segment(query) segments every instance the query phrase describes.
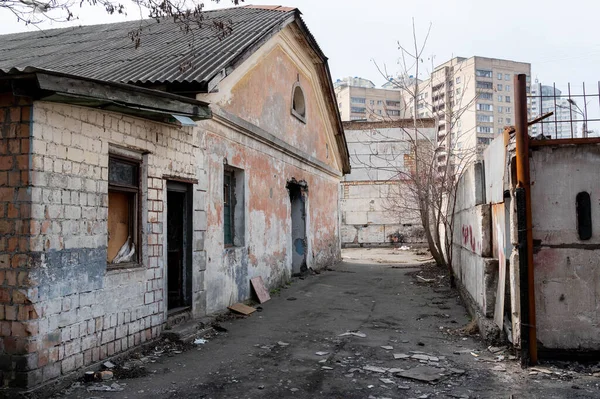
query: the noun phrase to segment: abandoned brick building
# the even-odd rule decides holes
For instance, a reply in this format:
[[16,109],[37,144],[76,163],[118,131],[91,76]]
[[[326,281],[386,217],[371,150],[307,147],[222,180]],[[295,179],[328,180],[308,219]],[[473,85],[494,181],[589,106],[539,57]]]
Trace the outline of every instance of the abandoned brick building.
[[[339,209],[339,182],[350,169],[348,155],[326,58],[302,20],[297,9],[281,7],[241,7],[204,13],[206,27],[194,32],[194,43],[172,22],[144,21],[139,49],[127,35],[140,21],[5,35],[0,42],[0,325],[0,371],[3,385],[32,388],[158,337],[170,316],[199,317],[250,297],[250,278],[261,276],[268,287],[277,286],[305,268],[321,268],[340,258]],[[223,39],[210,27],[212,18],[231,20],[233,31]]]

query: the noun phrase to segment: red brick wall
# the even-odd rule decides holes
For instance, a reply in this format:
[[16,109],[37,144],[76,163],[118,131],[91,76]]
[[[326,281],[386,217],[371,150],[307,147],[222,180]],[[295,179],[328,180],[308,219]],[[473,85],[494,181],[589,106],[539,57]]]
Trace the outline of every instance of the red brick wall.
[[29,190],[30,126],[32,103],[29,98],[15,97],[9,93],[0,94],[0,337],[0,385],[30,386],[40,381],[41,374],[34,371],[43,360],[38,358],[36,337],[38,329],[37,320],[38,316],[32,301],[35,291],[29,277],[29,268],[31,261],[29,254],[30,220],[31,199]]

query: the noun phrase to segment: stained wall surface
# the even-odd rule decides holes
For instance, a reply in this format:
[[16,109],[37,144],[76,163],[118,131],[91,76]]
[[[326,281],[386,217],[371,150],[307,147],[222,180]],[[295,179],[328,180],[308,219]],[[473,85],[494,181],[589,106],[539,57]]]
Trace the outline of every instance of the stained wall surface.
[[[291,27],[287,27],[266,43],[219,84],[218,92],[197,97],[210,102],[215,116],[213,120],[201,122],[201,128],[206,131],[203,147],[206,151],[204,167],[208,172],[206,249],[207,253],[207,309],[209,313],[251,297],[250,279],[261,275],[268,289],[276,287],[291,278],[293,251],[304,251],[307,268],[317,269],[330,265],[340,258],[339,225],[339,184],[341,177],[340,153],[334,138],[335,120],[326,104],[325,97],[327,93],[316,69],[314,55],[297,37]],[[229,169],[233,170],[235,177],[244,183],[240,186],[237,181],[236,201],[244,203],[242,207],[238,206],[236,219],[243,213],[244,224],[241,232],[236,228],[239,241],[228,247],[224,241],[224,222],[223,195],[224,172]],[[304,185],[306,240],[304,247],[292,242],[292,214],[290,196],[287,186],[291,181]],[[305,118],[299,118],[292,114],[292,93],[295,86],[300,86],[304,94],[305,106]]]
[[[599,248],[600,240],[600,176],[597,172],[600,165],[600,148],[595,145],[580,145],[540,149],[533,152],[531,160],[532,204],[534,250],[537,338],[544,349],[600,350],[600,272],[599,266],[600,252]],[[590,195],[591,205],[592,237],[588,240],[581,240],[578,235],[577,224],[576,195],[584,191]]]

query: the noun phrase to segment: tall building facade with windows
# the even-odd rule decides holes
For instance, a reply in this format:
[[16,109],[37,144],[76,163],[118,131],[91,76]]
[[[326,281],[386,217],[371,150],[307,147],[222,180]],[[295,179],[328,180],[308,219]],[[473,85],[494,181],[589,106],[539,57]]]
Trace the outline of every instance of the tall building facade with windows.
[[526,74],[529,80],[532,66],[528,63],[474,56],[469,58],[456,57],[436,67],[430,77],[428,84],[421,84],[417,100],[417,104],[413,104],[413,98],[404,96],[404,102],[410,116],[416,111],[418,117],[434,117],[438,122],[438,139],[441,149],[438,154],[441,162],[447,154],[447,150],[450,146],[455,152],[468,151],[476,149],[480,152],[499,134],[503,131],[505,126],[514,125],[515,110],[514,105],[514,76],[518,74]]
[[338,79],[334,84],[338,104],[342,121],[356,121],[360,120],[373,121],[397,120],[402,118],[403,113],[401,92],[397,89],[383,88],[377,88],[374,83],[369,80],[357,77],[350,77],[342,79]]
[[553,112],[553,115],[543,120],[543,122],[532,125],[529,129],[530,135],[535,136],[542,134],[553,139],[561,139],[583,137],[583,132],[579,130],[579,126],[577,122],[570,122],[573,120],[583,120],[583,114],[576,103],[570,103],[566,97],[562,97],[562,91],[552,86],[543,85],[536,79],[535,83],[531,85],[529,101],[529,120],[534,119],[549,112]]

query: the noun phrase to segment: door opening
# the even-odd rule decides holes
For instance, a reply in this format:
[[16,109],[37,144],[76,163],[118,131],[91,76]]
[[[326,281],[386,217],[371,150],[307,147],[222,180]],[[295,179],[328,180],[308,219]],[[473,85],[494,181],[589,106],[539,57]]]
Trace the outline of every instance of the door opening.
[[292,275],[298,275],[307,271],[306,256],[307,251],[306,228],[306,183],[300,182],[292,181],[287,184],[290,197],[291,209],[292,241]]
[[191,235],[192,231],[191,220],[191,207],[192,185],[176,182],[167,182],[167,283],[168,289],[167,308],[170,313],[185,310],[191,306],[192,277],[191,256]]

